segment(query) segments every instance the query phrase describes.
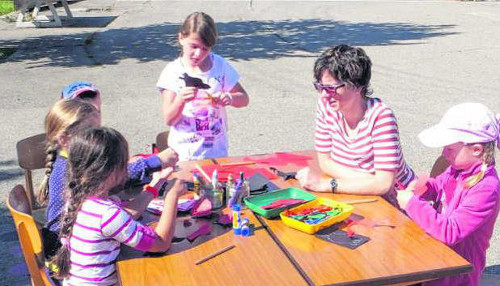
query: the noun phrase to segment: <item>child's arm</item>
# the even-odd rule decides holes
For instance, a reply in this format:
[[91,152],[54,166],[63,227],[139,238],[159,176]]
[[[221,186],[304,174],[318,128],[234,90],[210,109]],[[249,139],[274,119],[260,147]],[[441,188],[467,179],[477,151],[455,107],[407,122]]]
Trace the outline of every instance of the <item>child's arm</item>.
[[172,91],[167,89],[163,89],[161,93],[162,93],[163,102],[162,109],[164,120],[168,126],[174,126],[179,120],[181,116],[185,103],[194,99],[196,95],[197,88],[193,87],[186,87],[178,94]]
[[164,208],[162,214],[158,223],[155,229],[155,233],[157,234],[157,238],[148,250],[152,252],[162,252],[167,251],[171,244],[171,243],[175,229],[177,212],[177,203],[179,196],[186,192],[186,186],[184,182],[180,180],[176,180],[172,188],[165,197],[164,202]]
[[498,195],[497,185],[484,183],[471,188],[462,199],[459,206],[447,217],[439,213],[430,205],[425,201],[419,200],[417,196],[413,196],[408,202],[405,208],[408,215],[421,227],[428,233],[435,238],[449,245],[454,245],[482,226],[483,222],[488,218],[496,213],[498,201]]
[[228,92],[224,92],[213,95],[213,97],[216,101],[216,103],[225,106],[232,106],[238,108],[247,106],[249,103],[249,99],[248,95],[240,83],[238,83]]

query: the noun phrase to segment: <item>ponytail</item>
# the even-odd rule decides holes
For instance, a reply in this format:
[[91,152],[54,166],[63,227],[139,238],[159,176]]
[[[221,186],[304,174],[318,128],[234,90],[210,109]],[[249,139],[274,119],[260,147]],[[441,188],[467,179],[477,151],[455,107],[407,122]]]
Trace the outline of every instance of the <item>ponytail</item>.
[[84,188],[75,181],[71,181],[68,186],[67,193],[69,194],[63,215],[61,219],[61,227],[59,236],[61,241],[62,246],[61,247],[51,261],[51,262],[55,264],[59,270],[55,274],[56,278],[61,279],[68,277],[71,266],[70,261],[70,239],[74,224],[76,221],[78,213],[84,201],[89,194],[83,191]]
[[483,163],[481,166],[480,172],[467,178],[464,183],[464,187],[468,189],[472,187],[482,180],[484,178],[486,170],[487,170],[488,166],[496,164],[495,163],[495,159],[494,154],[496,142],[488,142],[486,143],[482,143],[483,147],[483,152],[482,157]]

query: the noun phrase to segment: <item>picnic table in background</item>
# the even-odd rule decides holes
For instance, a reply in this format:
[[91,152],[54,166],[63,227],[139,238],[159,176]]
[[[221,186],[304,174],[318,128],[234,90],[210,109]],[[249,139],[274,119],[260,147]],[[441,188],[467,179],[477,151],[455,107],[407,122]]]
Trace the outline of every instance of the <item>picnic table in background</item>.
[[[204,242],[182,251],[174,250],[161,257],[126,258],[117,264],[121,285],[302,285],[388,285],[393,284],[404,285],[472,271],[472,266],[468,262],[442,243],[429,236],[401,212],[380,197],[374,196],[358,196],[324,193],[311,193],[316,196],[341,201],[357,199],[376,198],[372,202],[354,205],[354,216],[361,217],[375,223],[372,227],[365,225],[355,225],[351,227],[356,233],[369,237],[370,241],[354,249],[349,249],[320,239],[315,236],[290,228],[277,219],[267,219],[254,214],[248,209],[242,213],[255,225],[254,235],[249,237],[236,236],[230,231],[207,238]],[[231,157],[181,163],[178,177],[192,181],[192,171],[196,163],[204,168],[212,165],[227,166],[243,166],[250,168],[265,168],[274,167],[283,172],[294,172],[307,165],[317,169],[315,151],[296,152],[251,156]],[[236,247],[200,265],[195,265],[196,261],[229,245],[235,245]],[[297,181],[273,177],[272,182],[281,188],[298,187]],[[391,227],[375,227],[376,222]]]

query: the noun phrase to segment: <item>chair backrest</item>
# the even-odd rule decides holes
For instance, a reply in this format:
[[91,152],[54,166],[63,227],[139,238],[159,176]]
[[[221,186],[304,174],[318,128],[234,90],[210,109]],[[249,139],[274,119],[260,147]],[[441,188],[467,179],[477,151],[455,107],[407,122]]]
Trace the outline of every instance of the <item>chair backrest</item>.
[[430,173],[430,177],[434,178],[436,177],[445,171],[449,166],[449,164],[447,160],[441,155],[435,161]]
[[169,132],[168,130],[158,134],[156,137],[156,145],[158,149],[160,152],[168,148],[168,138]]
[[40,233],[31,214],[31,210],[27,196],[23,186],[21,185],[16,185],[9,194],[6,204],[13,218],[21,246],[32,281],[34,285],[54,285],[43,262],[42,242]]
[[33,238],[32,237],[33,244],[33,248],[36,253],[42,252],[42,244],[41,237],[39,231],[37,227],[31,211],[31,207],[24,188],[22,185],[16,185],[10,192],[8,196],[7,202],[7,206],[13,218],[16,227],[19,223],[23,222],[26,228]]
[[17,142],[16,147],[19,166],[25,170],[26,188],[27,193],[30,204],[33,208],[35,200],[33,183],[32,176],[32,170],[41,169],[45,167],[46,153],[46,145],[47,139],[45,133],[29,137]]
[[47,269],[44,264],[43,259],[43,254],[35,252],[31,238],[30,232],[25,222],[21,221],[17,226],[17,230],[21,246],[30,275],[31,276],[32,284],[36,286],[51,286],[55,285],[53,281],[50,277]]

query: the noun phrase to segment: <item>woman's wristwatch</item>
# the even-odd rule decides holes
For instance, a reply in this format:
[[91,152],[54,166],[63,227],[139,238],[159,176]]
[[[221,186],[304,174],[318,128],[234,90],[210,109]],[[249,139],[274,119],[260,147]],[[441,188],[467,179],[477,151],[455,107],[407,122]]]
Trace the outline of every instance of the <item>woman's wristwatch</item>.
[[334,178],[333,177],[330,181],[330,184],[331,192],[334,193],[336,192],[338,185],[338,183],[336,179]]

